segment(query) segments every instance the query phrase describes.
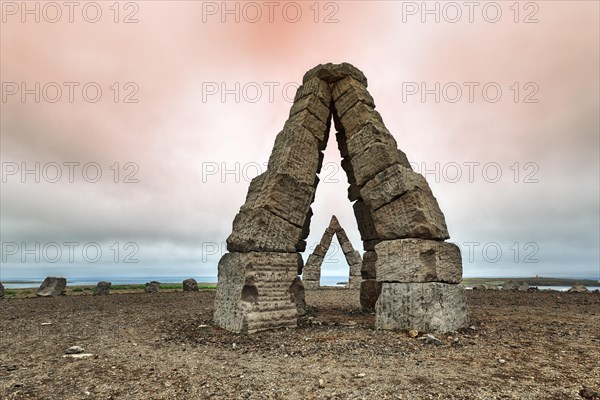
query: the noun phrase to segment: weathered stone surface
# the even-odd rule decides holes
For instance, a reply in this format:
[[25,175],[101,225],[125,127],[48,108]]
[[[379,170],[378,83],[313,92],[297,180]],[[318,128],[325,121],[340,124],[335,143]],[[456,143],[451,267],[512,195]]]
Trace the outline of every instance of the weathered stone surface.
[[324,105],[319,97],[312,94],[295,101],[291,108],[289,118],[300,112],[306,110],[316,117],[318,119],[325,124],[328,123],[331,116],[331,112],[328,106]]
[[319,146],[319,150],[324,150],[326,146],[329,135],[330,127],[330,121],[326,124],[321,121],[307,110],[305,110],[295,114],[286,121],[284,128],[291,129],[301,127],[311,132],[318,141]]
[[351,289],[360,289],[363,280],[360,275],[356,276],[357,275],[350,275],[349,277],[348,284],[348,288]]
[[585,286],[578,284],[576,284],[574,285],[566,291],[570,293],[581,293],[588,292],[588,290]]
[[439,207],[436,199],[432,194],[421,190],[414,190],[405,194],[397,199],[373,212],[372,216],[375,231],[377,236],[382,239],[391,239],[414,238],[442,240],[449,239],[449,237],[444,216]]
[[309,79],[305,82],[298,88],[294,99],[294,103],[298,102],[299,100],[312,94],[316,95],[321,101],[325,106],[329,108],[332,98],[332,92],[329,83],[317,77],[313,77],[315,78]]
[[277,135],[273,149],[268,164],[268,171],[274,173],[288,174],[294,177],[301,182],[306,183],[315,187],[318,181],[316,176],[319,166],[319,159],[320,155],[318,139],[308,130],[302,127],[294,125],[288,125]]
[[310,280],[303,280],[303,285],[306,290],[310,290],[319,289],[320,287],[320,281]]
[[299,316],[306,315],[305,289],[303,283],[299,276],[296,276],[291,285],[289,289],[289,292],[296,306],[297,314]]
[[518,281],[510,280],[506,282],[502,285],[502,290],[513,291],[526,291],[530,288],[529,287],[528,283],[523,281]]
[[368,181],[384,170],[391,166],[402,162],[399,151],[394,147],[380,143],[376,143],[355,156],[350,158],[350,162],[356,183],[360,187],[364,185]]
[[[381,115],[370,106],[362,102],[358,102],[346,112],[343,116],[339,117],[334,112],[334,116],[339,119],[341,129],[337,130],[343,130],[348,140],[351,140],[354,134],[358,133],[363,127],[370,123],[379,126],[384,126]],[[334,117],[334,123],[337,121]]]
[[0,283],[0,298],[4,297],[5,295],[5,289],[2,283]]
[[[361,256],[359,252],[355,250],[351,251],[353,252],[345,253],[345,257],[347,262],[350,267],[351,271],[350,270],[350,275],[360,276],[360,269],[362,264],[362,260]],[[353,272],[353,268],[354,268],[356,272],[354,274]]]
[[290,287],[296,276],[296,272],[301,259],[299,254],[253,252],[249,253],[227,253],[220,260],[218,270],[218,282],[215,303],[214,321],[219,326],[232,332],[253,332],[264,329],[296,326],[296,307],[295,300],[290,297]]
[[361,102],[373,108],[375,108],[374,100],[365,87],[357,81],[352,78],[348,78],[333,84],[333,91],[337,94],[340,92],[345,90],[345,92],[334,99],[334,106],[338,116],[342,117],[349,109],[359,102]]
[[111,286],[111,282],[103,281],[99,281],[101,282],[98,282],[96,287],[94,291],[94,295],[109,295],[110,293]]
[[431,240],[411,239],[384,241],[375,246],[375,251],[377,256],[376,267],[376,277],[379,282],[431,282],[460,283],[462,279],[462,261],[459,247],[453,243],[449,243]]
[[278,216],[296,226],[301,228],[305,225],[305,221],[308,214],[310,206],[314,198],[315,188],[305,183],[301,182],[292,176],[287,174],[271,173],[267,171],[253,179],[250,185],[245,205],[241,207],[241,211],[250,210],[260,208],[264,209]]
[[455,331],[468,325],[468,315],[465,291],[461,285],[438,283],[383,283],[380,295],[376,304],[376,328],[388,330],[416,330],[420,332],[446,332]]
[[[361,235],[362,242],[375,240],[380,239],[376,231],[373,219],[371,213],[362,200],[358,200],[353,204],[353,208],[357,223],[358,228]],[[367,247],[364,248],[367,250]]]
[[360,190],[360,196],[368,207],[373,210],[377,210],[383,206],[391,202],[409,191],[420,190],[425,193],[431,193],[431,189],[423,176],[401,165],[397,164],[389,167],[379,173],[372,179],[367,182]]
[[66,278],[62,277],[46,277],[37,292],[37,296],[42,297],[56,297],[64,294],[66,287]]
[[[375,124],[370,122],[361,127],[359,131],[353,135],[350,139],[346,139],[347,156],[354,157],[363,153],[367,149],[371,147],[375,144],[381,144],[395,148],[397,148],[397,144],[394,138],[382,124]],[[339,140],[343,142],[344,138],[342,136]]]
[[155,293],[159,292],[160,288],[160,282],[156,281],[150,281],[152,282],[147,282],[145,286],[145,292],[148,293]]
[[351,76],[365,86],[365,87],[369,85],[366,77],[359,69],[348,63],[335,64],[331,63],[319,64],[306,72],[303,78],[303,83],[307,82],[315,77],[317,77],[329,83],[336,82],[348,76]]
[[355,184],[350,184],[347,190],[348,192],[348,199],[352,202],[353,202],[361,198],[360,195],[360,191],[359,187]]
[[308,258],[303,270],[303,278],[306,282],[306,280],[319,281],[321,274],[321,266],[323,261],[323,257],[314,254],[310,254]]
[[381,284],[373,279],[366,279],[361,282],[360,291],[360,300],[361,308],[366,311],[371,311],[371,312],[375,310],[376,303],[381,291]]
[[183,291],[199,291],[198,285],[196,280],[193,278],[188,278],[183,281]]
[[361,275],[363,279],[376,279],[376,270],[377,252],[370,250],[372,251],[366,251],[363,255],[362,260],[361,271]]
[[239,252],[243,253],[252,251],[267,252],[283,252],[294,253],[302,248],[301,238],[303,229],[298,227],[271,213],[263,209],[254,209],[252,210],[240,211],[235,218],[233,224],[233,230],[227,241],[227,249],[231,252]]

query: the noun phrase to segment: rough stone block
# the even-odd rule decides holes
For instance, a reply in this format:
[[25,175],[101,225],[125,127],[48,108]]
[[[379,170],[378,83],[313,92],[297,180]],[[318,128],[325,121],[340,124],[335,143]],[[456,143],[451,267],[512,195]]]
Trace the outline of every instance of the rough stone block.
[[315,187],[318,181],[316,176],[319,166],[319,145],[318,141],[311,132],[304,128],[294,125],[290,125],[285,127],[283,131],[278,134],[268,163],[268,171],[274,173],[288,174],[294,177],[299,181]]
[[353,204],[353,208],[361,238],[364,241],[368,241],[375,240],[379,239],[379,238],[375,229],[373,218],[370,211],[366,206],[363,201],[359,200]]
[[302,245],[302,229],[263,209],[239,211],[234,220],[232,233],[227,240],[227,249],[231,252],[237,252],[244,253],[252,251],[265,252],[279,252],[296,253]]
[[336,82],[348,76],[351,76],[365,86],[365,87],[369,85],[366,77],[359,69],[348,63],[335,64],[332,63],[320,64],[306,72],[303,78],[303,84],[316,77],[322,79],[329,83]]
[[362,258],[361,275],[363,279],[376,279],[376,269],[377,253],[371,250],[364,253]]
[[376,276],[378,281],[385,282],[421,283],[427,282],[460,283],[462,279],[462,261],[459,247],[453,243],[449,243],[431,240],[411,239],[403,239],[380,242],[375,248],[376,260]]
[[376,303],[381,291],[381,284],[373,279],[369,279],[361,281],[360,292],[360,300],[361,308],[366,311],[371,311],[371,312],[375,310]]
[[362,264],[362,260],[361,256],[359,252],[355,250],[351,251],[353,252],[347,253],[346,252],[345,257],[348,264],[351,268],[356,268],[356,273],[352,273],[352,271],[351,270],[351,275],[360,275],[360,269]]
[[292,283],[290,287],[289,292],[296,306],[297,314],[299,316],[306,315],[305,289],[302,282],[299,276],[296,276]]
[[312,94],[316,95],[326,107],[329,107],[332,99],[332,94],[331,89],[329,83],[317,77],[313,77],[315,78],[309,79],[305,82],[298,88],[294,99],[294,103],[303,98],[308,96]]
[[284,128],[302,127],[312,133],[314,137],[318,140],[319,146],[319,150],[324,150],[328,140],[330,128],[330,123],[325,124],[307,110],[299,112],[287,120],[284,126]]
[[339,131],[343,130],[348,140],[351,140],[352,136],[360,131],[365,126],[370,123],[379,126],[384,126],[381,115],[370,106],[362,102],[358,102],[345,113],[344,115],[340,117],[334,112],[334,116],[340,120],[340,124],[342,129],[338,129]]
[[192,278],[188,278],[183,281],[183,291],[199,291],[198,285],[196,280]]
[[314,198],[315,188],[305,183],[301,182],[292,176],[287,174],[271,173],[268,171],[252,180],[244,206],[242,206],[241,211],[262,208],[280,217],[298,227],[303,227],[311,204]]
[[111,282],[103,281],[99,281],[101,282],[98,282],[93,294],[97,296],[100,295],[108,295],[110,294]]
[[37,292],[37,296],[42,297],[56,297],[64,294],[66,287],[66,278],[62,277],[46,277],[40,286]]
[[215,307],[214,320],[217,325],[232,332],[246,332],[250,333],[260,330],[281,327],[295,327],[297,314],[295,300],[290,295],[290,287],[296,276],[296,272],[301,261],[300,255],[296,253],[270,253],[252,252],[250,253],[227,253],[220,260],[218,270],[218,282],[215,300]]
[[303,280],[314,280],[319,281],[321,274],[321,266],[323,261],[323,257],[314,254],[310,254],[308,258],[306,263],[303,269]]
[[349,157],[354,157],[362,153],[375,144],[383,144],[397,149],[397,144],[395,139],[383,125],[384,124],[375,124],[371,122],[361,127],[362,128],[349,139],[346,140],[346,145]]
[[397,164],[387,168],[366,183],[360,190],[361,197],[370,209],[376,210],[389,203],[408,192],[414,190],[420,190],[426,193],[431,193],[431,189],[423,176],[401,165]]
[[149,281],[151,282],[147,282],[145,286],[145,292],[148,293],[155,293],[159,292],[160,288],[160,282],[156,281]]
[[350,90],[367,91],[366,86],[352,76],[348,76],[340,80],[331,84],[331,90],[332,100],[336,101]]
[[449,237],[444,216],[439,207],[437,201],[434,196],[430,193],[419,190],[414,190],[405,194],[397,199],[373,212],[372,218],[376,235],[380,238],[389,240],[394,239],[413,238],[443,240],[448,239]]
[[376,328],[388,330],[416,330],[420,332],[436,332],[443,333],[457,330],[468,325],[468,315],[465,291],[461,285],[438,283],[383,283],[380,295],[376,304]]
[[[345,93],[337,98],[334,102],[334,106],[338,116],[343,117],[346,112],[352,107],[359,102],[361,102],[372,108],[375,108],[374,100],[365,87],[354,80],[357,84],[346,89]],[[336,87],[337,83],[332,85],[337,93]],[[342,88],[337,90],[343,90]]]
[[289,118],[300,112],[304,110],[308,111],[318,119],[326,125],[331,117],[331,112],[328,106],[324,105],[319,97],[313,94],[312,94],[295,101],[290,110]]
[[357,184],[360,188],[371,179],[384,170],[393,165],[402,163],[401,162],[400,154],[397,148],[380,143],[375,143],[370,147],[355,156],[350,158],[350,163],[352,167],[352,171]]

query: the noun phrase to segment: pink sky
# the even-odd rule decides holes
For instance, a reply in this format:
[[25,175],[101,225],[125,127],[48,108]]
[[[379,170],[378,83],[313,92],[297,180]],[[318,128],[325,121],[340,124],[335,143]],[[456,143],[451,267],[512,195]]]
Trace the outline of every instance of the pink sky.
[[[498,2],[503,15],[496,24],[484,20],[495,14],[490,2],[481,2],[469,23],[467,7],[461,5],[462,19],[455,23],[444,21],[455,14],[442,14],[438,24],[431,15],[402,15],[420,2],[320,2],[317,24],[311,2],[298,2],[302,15],[297,23],[287,22],[282,13],[285,6],[292,18],[295,6],[277,3],[272,24],[268,19],[268,8],[258,1],[264,16],[259,22],[234,21],[234,15],[202,15],[222,2],[147,1],[120,3],[119,21],[134,10],[138,23],[115,23],[111,2],[98,2],[103,14],[98,23],[87,22],[78,8],[69,24],[66,6],[58,23],[47,22],[40,3],[40,23],[30,14],[23,23],[19,2],[2,2],[1,48],[1,154],[3,167],[68,162],[99,163],[104,177],[97,183],[88,183],[79,175],[72,184],[64,177],[58,183],[34,182],[32,177],[4,176],[1,196],[2,242],[97,242],[106,250],[113,242],[139,244],[138,265],[102,260],[100,264],[21,262],[18,255],[7,258],[0,272],[5,276],[60,274],[144,273],[214,275],[220,254],[206,254],[212,243],[223,243],[249,186],[243,171],[256,176],[254,165],[265,163],[291,106],[280,89],[286,84],[300,83],[304,72],[318,63],[348,61],[362,70],[369,80],[369,89],[387,126],[412,162],[430,169],[440,162],[440,176],[425,174],[445,214],[452,239],[462,247],[465,275],[565,275],[598,277],[599,205],[599,4],[595,2],[548,1],[520,3],[518,24],[510,2]],[[338,216],[356,248],[362,248],[350,204],[346,199],[346,184],[334,141],[329,143],[316,199],[309,246],[318,241],[332,213]],[[414,84],[434,88],[436,84],[462,87],[464,96],[457,103],[414,95],[402,102],[403,92]],[[63,97],[56,103],[8,94],[12,82],[32,87],[57,82],[63,89]],[[241,88],[260,87],[263,95],[257,100],[202,93],[213,84],[234,88],[237,81]],[[98,103],[89,103],[77,88],[73,103],[69,102],[64,82],[95,83],[104,90]],[[123,165],[129,161],[138,166],[137,183],[114,183],[112,165],[118,161],[123,179]],[[499,102],[486,101],[480,89],[488,83],[503,89]],[[495,263],[481,253],[486,243],[496,243],[504,255]],[[503,176],[495,183],[481,173],[485,164],[499,165]],[[343,257],[327,266],[334,275],[344,274]],[[533,263],[524,262],[529,242],[538,247]],[[478,83],[473,102],[468,102],[466,81]],[[123,96],[137,86],[136,103],[122,103]],[[122,101],[114,103],[110,86],[117,81]],[[461,166],[462,179],[453,184],[453,162]],[[479,163],[472,183],[466,175],[470,162]],[[221,176],[222,166],[233,170],[237,164],[241,173]],[[535,87],[537,104],[522,102]],[[268,97],[268,83],[277,84],[272,101]],[[332,12],[337,22],[324,24],[325,16]],[[469,261],[470,242],[480,243]],[[522,23],[531,12],[538,23]],[[515,81],[519,88],[519,102],[513,100]],[[202,175],[216,165],[219,169],[215,175]],[[427,3],[442,10],[448,3]],[[515,181],[515,162],[520,173]],[[514,255],[514,242],[521,251]]]

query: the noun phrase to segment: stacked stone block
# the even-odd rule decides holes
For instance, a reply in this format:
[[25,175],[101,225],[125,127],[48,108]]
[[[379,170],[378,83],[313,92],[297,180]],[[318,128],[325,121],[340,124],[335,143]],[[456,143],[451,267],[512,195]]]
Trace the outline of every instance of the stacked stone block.
[[217,325],[234,332],[253,332],[264,329],[295,326],[298,314],[304,306],[303,288],[295,278],[303,272],[303,262],[299,253],[305,250],[312,213],[310,207],[313,201],[323,158],[322,151],[327,143],[331,118],[330,104],[331,98],[329,83],[316,77],[307,81],[298,89],[289,117],[282,130],[277,136],[268,164],[267,171],[252,180],[245,202],[234,220],[232,233],[227,240],[228,253],[220,260],[214,319]]

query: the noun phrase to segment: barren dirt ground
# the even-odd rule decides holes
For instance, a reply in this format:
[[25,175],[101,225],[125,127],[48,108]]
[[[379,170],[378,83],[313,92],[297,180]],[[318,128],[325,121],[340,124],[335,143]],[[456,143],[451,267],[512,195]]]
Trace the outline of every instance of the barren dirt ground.
[[[310,318],[304,318],[297,329],[268,331],[248,336],[228,333],[211,325],[214,291],[161,293],[117,294],[102,297],[76,296],[0,300],[0,399],[202,399],[206,398],[261,399],[581,399],[578,392],[585,386],[600,390],[600,293],[570,294],[553,292],[513,293],[493,291],[470,291],[468,295],[472,327],[450,335],[438,335],[444,344],[436,346],[408,336],[405,332],[374,331],[374,315],[362,313],[358,305],[358,291],[344,290],[306,291]],[[64,358],[65,349],[78,344],[94,356],[82,359]]]

